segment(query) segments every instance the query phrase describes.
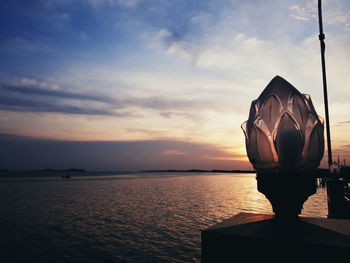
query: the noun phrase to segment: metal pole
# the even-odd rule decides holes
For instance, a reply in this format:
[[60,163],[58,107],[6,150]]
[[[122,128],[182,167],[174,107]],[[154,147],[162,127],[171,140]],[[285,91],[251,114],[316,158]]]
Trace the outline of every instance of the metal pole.
[[324,43],[325,36],[323,32],[322,13],[322,5],[321,0],[318,0],[318,6],[319,28],[319,36],[321,51],[322,74],[323,80],[324,103],[325,105],[325,119],[326,123],[327,141],[328,157],[328,161],[329,169],[332,164],[332,157],[330,131],[329,116],[328,105],[327,84],[326,74],[325,59],[325,41]]
[[[319,27],[319,36],[321,51],[322,72],[323,82],[324,101],[325,111],[325,116],[327,136],[328,160],[329,169],[331,174],[332,157],[331,144],[330,133],[329,114],[328,107],[327,84],[326,78],[325,55],[325,41],[324,43],[325,36],[323,32],[322,15],[322,5],[321,0],[318,0],[318,5]],[[326,182],[327,186],[328,215],[328,218],[342,218],[344,211],[344,201],[343,203],[344,195],[344,188],[342,184],[336,177],[333,176],[328,178]]]

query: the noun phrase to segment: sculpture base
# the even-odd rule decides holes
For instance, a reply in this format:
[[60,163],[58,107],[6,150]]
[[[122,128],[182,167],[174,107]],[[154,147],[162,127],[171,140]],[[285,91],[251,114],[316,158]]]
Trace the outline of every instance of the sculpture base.
[[236,261],[253,262],[253,260],[259,262],[280,262],[289,261],[293,262],[306,261],[315,262],[329,260],[329,262],[341,262],[342,259],[348,261],[350,246],[350,220],[340,219],[314,218],[307,218],[301,217],[297,219],[285,220],[280,220],[272,215],[243,213],[239,214],[221,222],[202,231],[202,262],[232,262]]
[[309,196],[316,193],[316,178],[309,175],[297,175],[275,174],[271,175],[265,174],[257,174],[257,187],[259,192],[263,193],[270,202],[272,206],[274,214],[279,217],[289,218],[296,217],[300,214],[303,207],[304,202],[308,199]]

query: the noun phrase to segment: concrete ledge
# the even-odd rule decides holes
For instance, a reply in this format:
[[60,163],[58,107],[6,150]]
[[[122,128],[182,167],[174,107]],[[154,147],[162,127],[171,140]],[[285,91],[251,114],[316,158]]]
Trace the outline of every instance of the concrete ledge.
[[342,260],[350,261],[350,220],[341,219],[311,218],[301,217],[298,219],[287,220],[275,219],[273,215],[241,213],[237,215],[202,231],[202,262],[232,262],[237,261],[250,262],[258,260],[278,261],[283,262],[287,260],[292,261],[321,260],[321,262],[328,260],[335,262]]

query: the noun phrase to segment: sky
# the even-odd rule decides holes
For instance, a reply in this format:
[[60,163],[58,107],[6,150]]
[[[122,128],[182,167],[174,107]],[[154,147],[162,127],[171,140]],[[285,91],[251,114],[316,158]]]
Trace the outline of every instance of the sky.
[[[320,51],[318,36],[317,1],[301,0],[215,0],[5,0],[0,3],[0,148],[0,168],[13,169],[65,169],[73,167],[94,170],[191,169],[252,169],[246,156],[244,135],[240,127],[248,117],[251,101],[256,99],[272,78],[277,75],[282,76],[302,93],[310,94],[318,114],[324,116]],[[326,37],[326,57],[333,156],[350,163],[350,2],[346,0],[323,1],[324,30]],[[323,165],[328,161],[324,158]]]

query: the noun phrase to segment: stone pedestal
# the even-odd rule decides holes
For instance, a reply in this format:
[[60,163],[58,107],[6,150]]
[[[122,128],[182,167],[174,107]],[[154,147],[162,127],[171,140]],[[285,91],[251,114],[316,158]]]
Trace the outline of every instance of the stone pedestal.
[[340,219],[314,218],[301,217],[292,219],[276,219],[273,215],[245,213],[241,213],[202,231],[202,262],[252,262],[257,260],[261,262],[267,261],[280,262],[316,262],[317,260],[333,262],[341,262],[340,260],[350,261],[350,220]]

